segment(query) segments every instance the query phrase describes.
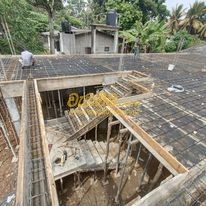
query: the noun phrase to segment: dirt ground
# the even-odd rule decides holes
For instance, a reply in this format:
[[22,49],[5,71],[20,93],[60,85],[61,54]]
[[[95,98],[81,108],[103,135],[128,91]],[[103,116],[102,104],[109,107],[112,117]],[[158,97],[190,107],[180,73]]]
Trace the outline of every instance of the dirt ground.
[[[73,175],[64,179],[64,190],[62,194],[58,182],[57,184],[57,188],[59,195],[61,206],[108,206],[116,205],[114,199],[116,195],[118,185],[120,180],[120,176],[116,176],[115,171],[110,171],[108,176],[109,184],[103,185],[102,181],[103,177],[103,172],[96,172],[96,180],[94,180],[94,173],[90,172],[91,173],[81,173],[81,183],[82,185],[78,190],[74,185]],[[139,195],[137,191],[138,190],[142,172],[144,170],[140,166],[134,167],[134,164],[133,164],[125,170],[123,189],[121,193],[120,201],[120,205],[125,205],[133,199],[138,197]],[[148,175],[145,176],[145,181],[148,181]]]
[[[12,154],[8,147],[4,147],[0,152],[0,194],[0,205],[14,205],[16,189],[17,173],[18,166],[18,162],[12,162],[13,155]],[[10,203],[6,203],[9,199],[11,200]]]

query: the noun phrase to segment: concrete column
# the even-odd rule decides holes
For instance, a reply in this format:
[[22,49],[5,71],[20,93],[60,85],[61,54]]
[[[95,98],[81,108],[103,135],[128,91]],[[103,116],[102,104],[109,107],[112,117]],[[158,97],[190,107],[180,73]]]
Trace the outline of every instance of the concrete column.
[[14,100],[14,98],[6,98],[4,99],[8,109],[11,119],[12,122],[16,131],[16,132],[19,137],[20,127],[20,117],[16,104]]
[[62,33],[60,33],[60,40],[59,38],[60,44],[60,52],[63,53],[64,52],[64,48],[63,37]]
[[114,51],[112,52],[117,53],[118,53],[118,37],[119,39],[118,33],[118,29],[116,32],[115,30],[114,39]]
[[93,26],[92,29],[91,42],[91,50],[92,54],[95,54],[96,52],[96,27]]

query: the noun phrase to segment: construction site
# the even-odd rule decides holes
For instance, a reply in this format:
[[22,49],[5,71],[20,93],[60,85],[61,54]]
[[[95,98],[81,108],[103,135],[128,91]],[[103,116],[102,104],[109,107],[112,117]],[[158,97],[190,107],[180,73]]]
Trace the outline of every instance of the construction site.
[[[154,53],[142,54],[137,58],[130,54],[121,54],[61,55],[35,56],[36,66],[22,70],[19,60],[19,56],[1,56],[0,65],[1,76],[0,81],[0,180],[1,184],[0,195],[0,205],[33,206],[106,206],[120,205],[133,206],[176,206],[189,205],[193,206],[206,205],[206,55],[206,46],[201,46],[180,52],[166,54]],[[174,69],[168,69],[169,64],[175,64]]]

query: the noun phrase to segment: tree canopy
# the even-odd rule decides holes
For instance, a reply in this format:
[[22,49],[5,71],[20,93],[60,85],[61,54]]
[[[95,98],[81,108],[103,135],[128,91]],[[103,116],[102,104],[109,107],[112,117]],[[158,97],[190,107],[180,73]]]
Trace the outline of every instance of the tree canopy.
[[[33,9],[33,7],[28,4],[23,0],[15,1],[17,0],[1,0],[0,3],[0,16],[4,16],[6,18],[16,50],[19,51],[23,48],[27,48],[35,53],[43,52],[43,46],[40,40],[40,32],[46,29],[48,24],[48,23],[46,15],[37,11]],[[0,39],[0,53],[10,53],[7,40],[5,39]]]
[[[0,0],[0,16],[4,17],[8,24],[17,53],[22,48],[26,48],[30,50],[34,53],[39,53],[44,52],[43,45],[41,41],[41,32],[46,31],[50,31],[51,41],[53,41],[54,33],[54,28],[59,29],[62,21],[65,20],[69,21],[73,26],[80,28],[90,28],[91,23],[105,23],[106,12],[115,8],[118,14],[119,25],[121,29],[121,34],[127,43],[132,47],[138,38],[141,49],[146,52],[153,52],[174,51],[177,46],[179,36],[183,35],[187,41],[189,46],[193,39],[197,40],[198,39],[205,40],[206,36],[206,7],[205,2],[200,0],[191,5],[187,11],[182,5],[178,5],[169,13],[164,0],[77,0],[17,0]],[[0,38],[0,53],[9,53],[7,38]],[[54,53],[54,48],[51,48],[51,53]],[[1,21],[0,24],[0,30],[4,32],[1,27]],[[55,45],[51,42],[50,41],[50,45]]]

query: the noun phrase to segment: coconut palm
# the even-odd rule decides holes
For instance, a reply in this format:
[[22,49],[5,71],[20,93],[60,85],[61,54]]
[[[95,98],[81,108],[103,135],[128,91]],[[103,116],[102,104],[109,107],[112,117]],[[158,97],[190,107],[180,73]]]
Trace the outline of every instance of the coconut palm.
[[169,21],[167,23],[168,29],[169,27],[171,31],[171,35],[172,34],[176,33],[179,29],[179,24],[182,19],[185,14],[186,16],[185,8],[184,10],[182,3],[181,5],[177,5],[176,7],[172,9],[172,12],[171,12]]
[[206,24],[202,24],[198,30],[199,36],[202,38],[206,38]]
[[205,15],[206,9],[205,3],[203,2],[196,1],[190,8],[187,13],[185,19],[180,22],[180,25],[187,29],[188,31],[188,32],[193,34],[200,29],[202,24],[201,19],[202,16]]

